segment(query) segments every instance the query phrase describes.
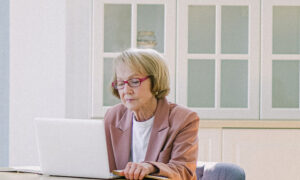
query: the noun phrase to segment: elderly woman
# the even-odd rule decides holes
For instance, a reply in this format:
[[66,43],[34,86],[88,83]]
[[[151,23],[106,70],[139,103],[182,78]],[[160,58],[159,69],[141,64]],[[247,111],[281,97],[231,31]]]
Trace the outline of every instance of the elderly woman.
[[167,101],[166,97],[169,92],[169,72],[162,56],[154,50],[148,49],[130,49],[121,53],[118,57],[114,59],[112,90],[113,95],[121,99],[121,104],[116,105],[108,110],[104,118],[110,167],[110,170],[124,169],[124,174],[127,179],[143,179],[144,176],[149,174],[167,177],[171,179],[189,180],[196,179],[195,175],[198,146],[197,131],[198,133],[199,118],[195,112],[183,107]]

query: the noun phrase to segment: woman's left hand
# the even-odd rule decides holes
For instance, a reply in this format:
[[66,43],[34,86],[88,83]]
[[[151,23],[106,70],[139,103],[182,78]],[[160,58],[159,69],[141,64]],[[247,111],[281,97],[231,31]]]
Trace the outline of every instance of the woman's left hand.
[[138,163],[128,162],[124,170],[124,174],[126,178],[126,179],[137,180],[141,180],[147,175],[156,171],[156,168],[152,165],[148,163]]

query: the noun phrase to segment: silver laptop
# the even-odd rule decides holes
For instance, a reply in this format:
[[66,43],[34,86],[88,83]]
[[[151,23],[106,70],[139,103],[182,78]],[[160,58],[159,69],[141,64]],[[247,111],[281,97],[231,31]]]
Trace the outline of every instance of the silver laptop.
[[94,178],[104,178],[109,179],[115,177],[109,170],[109,163],[108,159],[104,124],[104,120],[78,119],[64,119],[42,118],[36,118],[35,121],[37,142],[41,168],[43,174],[51,175]]

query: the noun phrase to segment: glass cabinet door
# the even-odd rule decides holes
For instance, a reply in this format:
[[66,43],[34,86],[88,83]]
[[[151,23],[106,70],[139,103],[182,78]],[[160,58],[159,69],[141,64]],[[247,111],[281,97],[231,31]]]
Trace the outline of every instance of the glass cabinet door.
[[176,99],[178,103],[186,105],[196,110],[202,119],[216,119],[220,118],[241,119],[259,119],[259,26],[259,18],[260,0],[243,0],[239,1],[229,0],[180,0],[178,6],[178,36],[177,83]]
[[300,17],[300,1],[284,0],[263,0],[262,19],[263,28],[262,31],[262,81],[262,101],[261,118],[266,119],[300,119],[300,108],[299,104],[300,94]]
[[130,4],[104,4],[104,43],[103,41],[104,47],[104,52],[120,52],[126,49],[131,47],[131,14],[132,8]]
[[171,92],[168,98],[174,101],[175,87],[174,79],[175,63],[175,44],[176,0],[93,0],[93,9],[92,22],[93,26],[92,41],[93,42],[92,49],[92,98],[92,108],[91,117],[103,117],[107,109],[115,104],[120,103],[119,99],[113,96],[110,89],[112,76],[112,60],[121,52],[129,48],[149,48],[154,49],[163,54],[167,61],[167,65],[169,66],[171,81]]
[[152,48],[156,50],[161,53],[164,53],[164,20],[165,20],[164,15],[164,5],[162,4],[151,5],[147,4],[138,4],[137,7],[137,47],[140,48]]

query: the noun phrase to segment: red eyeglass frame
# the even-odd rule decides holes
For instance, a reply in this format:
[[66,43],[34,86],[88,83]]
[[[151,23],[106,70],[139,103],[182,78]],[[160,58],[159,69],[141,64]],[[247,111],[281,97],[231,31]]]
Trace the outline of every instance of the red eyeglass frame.
[[[132,80],[133,79],[138,79],[140,82],[140,84],[144,81],[148,79],[150,76],[147,76],[143,78],[134,78],[127,80],[123,80],[124,84],[124,87],[126,83],[129,85],[127,86],[133,87],[131,86],[130,85],[128,81]],[[113,83],[112,81],[112,87],[117,90],[119,90],[116,88],[116,84],[114,84],[118,81],[114,81]],[[138,87],[140,86],[135,86]]]

